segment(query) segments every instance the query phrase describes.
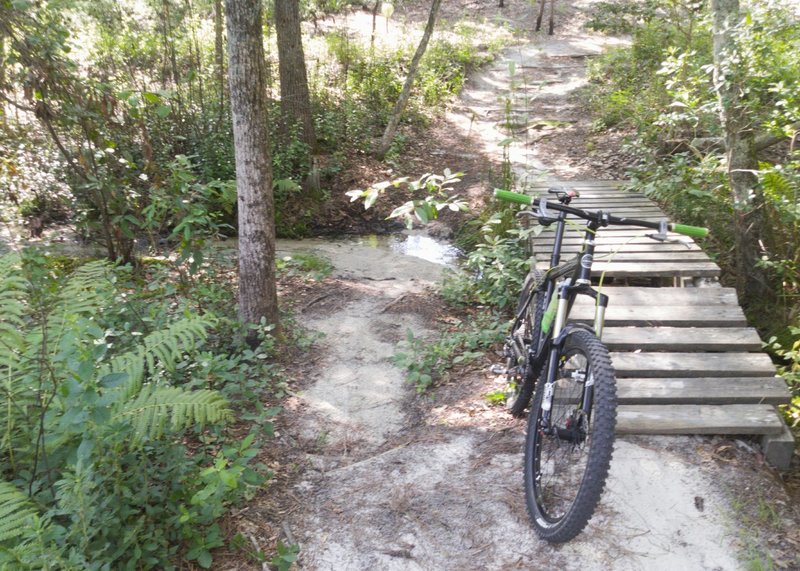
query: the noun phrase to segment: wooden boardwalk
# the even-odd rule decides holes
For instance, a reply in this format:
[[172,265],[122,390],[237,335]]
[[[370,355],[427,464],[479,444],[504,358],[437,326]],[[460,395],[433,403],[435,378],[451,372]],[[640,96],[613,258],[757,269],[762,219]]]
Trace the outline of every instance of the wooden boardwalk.
[[[768,461],[781,468],[787,467],[794,447],[792,437],[775,407],[790,402],[790,394],[784,381],[778,376],[769,357],[761,351],[761,343],[756,331],[748,326],[734,290],[718,285],[719,267],[688,237],[685,244],[659,243],[645,236],[646,229],[614,227],[600,230],[593,276],[603,279],[602,291],[610,297],[603,340],[608,345],[618,378],[618,434],[723,434],[760,435]],[[618,182],[558,182],[559,187],[578,189],[580,197],[571,204],[582,209],[607,211],[618,216],[657,220],[665,217],[656,204],[642,195],[620,191]],[[529,241],[539,268],[547,269],[554,234],[551,227]],[[582,234],[568,227],[565,236],[562,261],[579,250]],[[578,300],[572,317],[590,323],[595,311],[590,299]],[[547,185],[530,190],[535,195],[547,192]]]

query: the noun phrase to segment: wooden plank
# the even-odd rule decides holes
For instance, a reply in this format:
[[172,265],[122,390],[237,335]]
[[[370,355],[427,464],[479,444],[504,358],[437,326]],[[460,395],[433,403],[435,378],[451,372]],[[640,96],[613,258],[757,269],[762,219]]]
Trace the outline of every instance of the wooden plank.
[[[650,243],[661,243],[647,236],[655,231],[651,229],[636,227],[610,227],[599,230],[595,240],[608,240],[633,237],[641,239],[645,239]],[[537,241],[548,239],[553,239],[555,235],[555,226],[543,227],[541,235],[531,238]],[[574,228],[570,227],[565,230],[564,239],[570,238],[583,239],[585,231],[581,228]],[[668,238],[673,239],[682,239],[691,240],[691,239],[676,233],[668,232]]]
[[580,181],[574,180],[572,181],[560,181],[544,182],[532,185],[528,188],[541,190],[546,192],[550,188],[573,188],[577,189],[584,188],[605,188],[614,192],[621,192],[618,188],[628,181],[606,180],[590,180]]
[[[626,214],[609,211],[610,214],[618,216],[620,218],[626,218],[640,220],[650,222],[659,222],[666,217],[658,212],[653,213],[641,212]],[[567,215],[567,219],[576,221],[585,220],[580,217],[571,215]],[[612,229],[620,227],[618,226],[611,226]],[[601,233],[608,231],[604,229]],[[642,228],[638,226],[634,228]],[[590,209],[589,212],[593,212]]]
[[675,261],[679,262],[694,263],[700,261],[707,262],[711,260],[706,253],[702,251],[693,251],[685,249],[681,251],[630,252],[596,252],[594,259],[595,263],[602,261],[607,262],[644,262],[648,261],[659,262]]
[[[651,207],[659,208],[657,203],[641,195],[621,195],[611,195],[600,197],[590,197],[582,195],[580,198],[572,201],[570,205],[576,207],[585,209],[588,207],[606,208],[606,204],[615,204],[613,205],[627,204],[639,206],[641,205]],[[553,195],[549,195],[545,198],[549,201],[555,201],[556,199]],[[541,196],[533,197],[536,199],[541,198]]]
[[719,352],[752,352],[761,350],[761,341],[755,329],[749,328],[658,327],[608,327],[603,332],[603,341],[611,351],[637,351],[696,352],[714,351]]
[[[598,261],[592,267],[592,276],[599,276],[603,273],[610,277],[718,277],[721,269],[715,263],[698,261],[690,264],[678,262],[606,262]],[[549,262],[538,262],[535,267],[541,271],[546,271],[549,267]]]
[[[654,326],[677,327],[743,327],[747,325],[745,317],[740,307],[736,306],[689,306],[675,305],[631,306],[609,305],[605,317],[605,327]],[[589,304],[581,305],[576,304],[570,314],[570,319],[580,322],[589,323],[593,322],[595,313],[594,306]]]
[[770,405],[733,404],[724,406],[710,405],[676,405],[667,407],[656,405],[623,405],[618,408],[617,434],[776,434],[782,431],[783,424],[774,407]]
[[[702,251],[700,247],[694,243],[683,244],[675,243],[659,243],[649,239],[647,243],[639,244],[632,243],[623,245],[600,244],[595,247],[596,254],[610,253],[618,251],[623,253],[628,252],[695,252]],[[552,240],[550,245],[536,243],[532,244],[531,251],[534,253],[549,253],[552,249]],[[581,243],[574,244],[562,244],[562,254],[574,254],[581,250]]]
[[[651,238],[646,235],[654,231],[638,229],[635,231],[628,231],[621,233],[613,233],[605,232],[595,239],[595,244],[601,245],[654,244],[659,245],[676,244],[686,247],[686,245],[695,243],[689,238],[671,234],[670,241],[666,242],[660,242]],[[567,232],[562,239],[562,244],[581,244],[585,238],[583,232]],[[547,232],[543,232],[540,236],[532,237],[529,241],[534,244],[543,244],[552,245],[555,238],[554,234]],[[679,242],[675,240],[682,240]]]
[[636,378],[671,377],[679,378],[698,377],[733,377],[738,376],[771,377],[775,375],[775,368],[768,356],[762,353],[698,353],[676,352],[611,352],[611,358],[618,378],[628,377]]
[[745,377],[723,378],[620,378],[617,383],[617,395],[619,404],[739,404],[748,403],[777,405],[789,403],[792,397],[784,380],[779,377]]
[[[712,287],[689,288],[671,287],[628,287],[606,286],[600,290],[610,297],[612,306],[650,305],[683,306],[689,305],[696,306],[730,305],[738,307],[738,298],[734,288]],[[580,295],[576,301],[576,305],[594,305],[593,299]]]

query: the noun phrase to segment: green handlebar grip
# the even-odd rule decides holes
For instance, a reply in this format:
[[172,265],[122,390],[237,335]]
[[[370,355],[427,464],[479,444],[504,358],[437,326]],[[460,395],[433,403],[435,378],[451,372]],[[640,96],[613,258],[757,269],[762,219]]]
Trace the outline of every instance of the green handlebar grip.
[[707,236],[709,232],[708,228],[698,227],[674,223],[676,224],[670,224],[670,230],[680,234],[696,238],[702,238]]
[[526,205],[531,205],[533,200],[531,196],[526,195],[504,190],[495,189],[494,194],[495,197],[501,200],[518,203]]

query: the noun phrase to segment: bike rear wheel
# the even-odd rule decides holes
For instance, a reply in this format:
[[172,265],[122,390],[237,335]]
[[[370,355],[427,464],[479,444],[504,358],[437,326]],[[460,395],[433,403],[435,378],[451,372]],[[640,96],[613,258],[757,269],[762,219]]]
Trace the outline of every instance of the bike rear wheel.
[[507,369],[507,381],[510,388],[508,402],[508,409],[514,417],[523,417],[533,394],[537,375],[529,367],[528,359],[531,346],[538,347],[541,335],[541,323],[545,308],[544,294],[539,289],[544,275],[539,271],[533,268],[526,278],[518,302],[516,316],[525,308],[525,314],[518,327],[512,333],[507,345],[508,358]]
[[529,418],[526,441],[524,477],[527,507],[532,524],[541,538],[554,543],[568,542],[584,529],[598,504],[608,473],[612,453],[616,415],[616,387],[614,374],[607,348],[589,330],[575,329],[568,335],[560,352],[556,377],[553,386],[550,427],[543,424],[544,379],[540,382]]

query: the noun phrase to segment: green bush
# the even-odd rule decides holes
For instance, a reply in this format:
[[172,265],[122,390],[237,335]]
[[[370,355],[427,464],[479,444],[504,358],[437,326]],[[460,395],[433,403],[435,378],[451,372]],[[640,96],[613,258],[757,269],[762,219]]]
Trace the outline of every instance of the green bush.
[[209,377],[227,370],[230,384],[242,385],[242,376],[217,357],[215,365],[193,367],[209,355],[200,350],[214,341],[214,330],[225,323],[209,314],[176,313],[176,304],[132,299],[128,273],[99,261],[78,266],[68,277],[61,275],[44,255],[28,250],[22,258],[10,254],[0,258],[0,300],[5,312],[1,325],[0,366],[3,378],[0,449],[0,569],[86,569],[170,567],[180,555],[208,568],[212,560],[209,550],[223,544],[217,520],[229,504],[256,490],[265,477],[250,465],[258,449],[254,435],[233,448],[219,439],[219,426],[233,417],[228,401],[217,389],[229,384]]

